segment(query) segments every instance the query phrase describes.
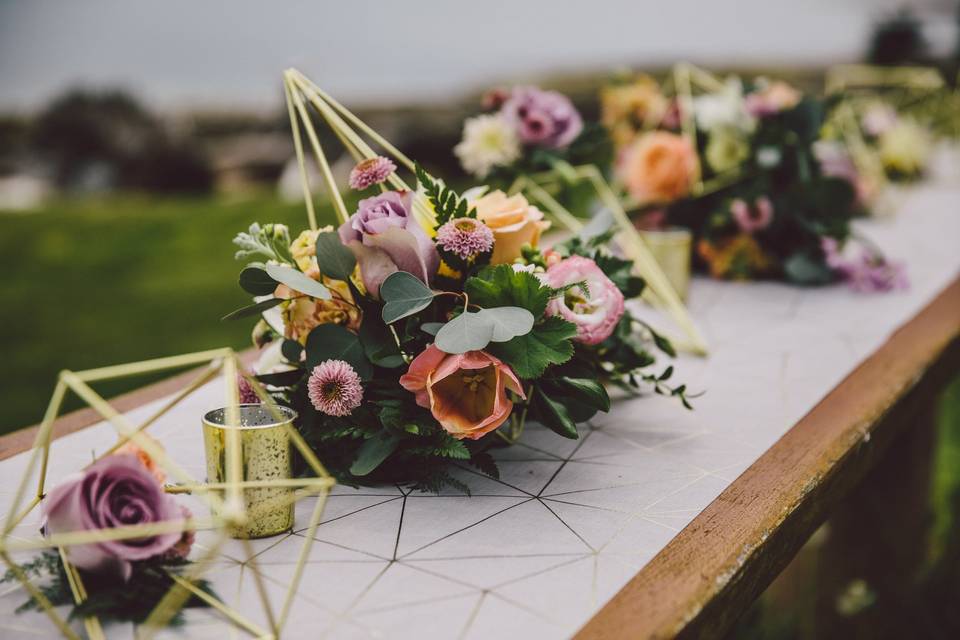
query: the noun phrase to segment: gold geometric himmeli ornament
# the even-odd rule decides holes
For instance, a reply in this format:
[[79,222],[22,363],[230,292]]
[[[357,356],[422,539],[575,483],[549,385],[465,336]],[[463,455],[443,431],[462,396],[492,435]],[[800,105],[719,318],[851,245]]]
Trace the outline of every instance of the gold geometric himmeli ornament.
[[[78,640],[77,634],[56,611],[48,599],[27,577],[10,553],[46,549],[58,549],[76,603],[82,602],[88,596],[80,573],[68,560],[66,549],[76,545],[126,539],[171,532],[215,530],[221,534],[182,574],[170,574],[174,584],[138,630],[138,638],[149,638],[166,625],[192,595],[204,601],[238,628],[258,638],[279,638],[286,622],[333,480],[290,422],[284,425],[293,444],[317,477],[253,482],[242,480],[243,449],[239,429],[225,429],[225,463],[227,482],[218,483],[198,482],[144,432],[177,404],[222,372],[226,383],[226,426],[239,425],[237,375],[243,376],[278,422],[283,422],[280,410],[259,382],[242,371],[236,353],[230,349],[214,350],[76,372],[61,372],[32,449],[30,460],[0,533],[0,556],[23,586],[65,637]],[[31,539],[13,535],[13,530],[43,501],[54,423],[68,389],[73,391],[115,428],[120,440],[93,462],[111,454],[128,441],[137,445],[178,483],[164,485],[168,493],[195,494],[210,507],[210,517],[192,517],[184,521],[121,526],[108,529],[69,532]],[[249,540],[241,539],[269,628],[263,628],[196,585],[227,538],[229,529],[246,523],[257,508],[249,509],[243,500],[246,489],[269,487],[293,489],[285,500],[274,501],[271,505],[285,507],[304,497],[318,495],[305,535],[305,541],[279,613],[270,606]],[[204,364],[210,365],[139,425],[134,425],[88,385],[92,382]],[[99,619],[90,616],[83,621],[89,639],[105,638]],[[38,464],[41,470],[35,494],[24,505],[29,480]]]
[[[307,108],[311,104],[356,162],[379,155],[362,137],[366,136],[411,173],[415,173],[415,163],[355,115],[322,90],[299,71],[289,68],[284,74],[284,83],[295,148],[300,168],[310,228],[317,229],[317,223],[304,158],[304,150],[300,132],[301,125],[306,134],[335,211],[342,224],[349,216]],[[582,228],[583,224],[551,196],[544,184],[561,178],[568,181],[585,181],[595,189],[599,198],[612,213],[619,228],[624,250],[635,263],[637,272],[646,279],[650,296],[670,313],[687,338],[676,342],[695,352],[705,354],[708,346],[690,318],[685,307],[653,256],[627,217],[620,203],[595,166],[567,166],[558,170],[520,180],[511,187],[510,192],[524,191],[534,200],[540,202],[561,225],[572,231]],[[415,215],[430,219],[433,215],[421,197],[414,200]],[[414,190],[395,173],[389,177],[390,187],[403,190]]]
[[943,77],[937,69],[928,67],[885,67],[870,65],[846,64],[833,66],[826,72],[825,87],[827,95],[843,94],[843,98],[833,112],[833,120],[860,173],[869,179],[874,187],[878,190],[887,185],[889,181],[878,151],[866,143],[862,123],[861,110],[872,104],[881,95],[895,105],[898,111],[914,107],[927,100],[942,100],[947,97],[944,92],[946,87]]

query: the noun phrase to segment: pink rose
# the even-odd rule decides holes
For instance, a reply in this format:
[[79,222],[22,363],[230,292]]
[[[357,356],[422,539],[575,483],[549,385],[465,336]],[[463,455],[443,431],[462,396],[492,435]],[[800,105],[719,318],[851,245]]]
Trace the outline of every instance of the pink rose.
[[547,308],[547,314],[556,315],[576,325],[577,329],[577,341],[590,345],[600,343],[612,334],[624,311],[624,297],[616,286],[593,261],[585,257],[573,256],[549,267],[545,275],[546,284],[557,289],[576,283],[586,281],[586,290],[579,286],[573,286],[562,295],[551,300]]
[[[170,521],[183,522],[184,515],[175,500],[164,492],[163,487],[135,455],[110,455],[88,467],[84,472],[75,474],[53,489],[43,500],[43,528],[46,535],[83,531],[93,531],[135,525],[144,525]],[[132,562],[143,560],[165,553],[181,540],[182,531],[176,531],[130,539],[114,540],[70,546],[67,550],[70,561],[82,570],[119,575],[126,582],[132,573]]]
[[416,403],[428,409],[445,430],[456,438],[478,439],[502,425],[510,415],[514,404],[506,394],[507,388],[525,399],[520,382],[510,367],[483,351],[472,351],[462,354],[447,354],[431,345],[411,362],[408,371],[398,380],[404,388],[416,394]]

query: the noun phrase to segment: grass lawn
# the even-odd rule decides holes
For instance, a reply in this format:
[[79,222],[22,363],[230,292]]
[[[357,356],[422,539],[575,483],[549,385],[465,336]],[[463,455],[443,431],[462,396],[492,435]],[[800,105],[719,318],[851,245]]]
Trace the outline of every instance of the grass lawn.
[[[216,199],[157,199],[144,196],[116,196],[102,199],[62,200],[30,214],[0,214],[0,265],[5,276],[0,282],[0,326],[5,337],[4,360],[0,375],[0,399],[4,408],[0,434],[40,421],[60,369],[80,369],[225,346],[241,348],[248,346],[251,320],[222,323],[219,318],[248,300],[236,283],[239,266],[233,259],[232,236],[255,221],[287,223],[295,233],[307,225],[304,206],[282,203],[268,196],[233,202]],[[147,378],[101,384],[96,388],[109,396],[144,384]],[[332,222],[332,211],[318,213]]]

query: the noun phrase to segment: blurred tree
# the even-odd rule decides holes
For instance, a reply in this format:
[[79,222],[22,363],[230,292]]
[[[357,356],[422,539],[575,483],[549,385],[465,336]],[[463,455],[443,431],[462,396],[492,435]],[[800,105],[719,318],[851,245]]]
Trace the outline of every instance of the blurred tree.
[[135,99],[121,91],[92,92],[83,90],[72,90],[56,99],[35,121],[31,138],[32,145],[44,160],[50,163],[57,183],[62,187],[73,190],[104,190],[113,188],[197,192],[209,191],[213,181],[211,170],[202,155],[190,145],[171,139],[158,119],[143,108]]
[[920,21],[908,9],[902,9],[890,17],[878,23],[872,35],[867,58],[870,63],[880,65],[920,64],[929,62],[928,44],[922,33]]

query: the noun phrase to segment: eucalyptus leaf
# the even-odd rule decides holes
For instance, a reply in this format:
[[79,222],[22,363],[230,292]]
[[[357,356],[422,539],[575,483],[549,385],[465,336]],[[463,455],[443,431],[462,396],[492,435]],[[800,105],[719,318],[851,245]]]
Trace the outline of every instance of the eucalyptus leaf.
[[270,298],[251,305],[240,308],[224,316],[221,320],[224,321],[248,317],[261,314],[264,311],[282,303],[285,300],[278,298]]
[[264,269],[253,267],[246,267],[241,272],[239,276],[239,285],[247,292],[256,296],[270,295],[276,290],[277,283]]
[[319,234],[316,241],[316,256],[320,272],[328,277],[343,281],[349,280],[356,265],[356,259],[353,253],[344,246],[337,232],[333,231]]
[[303,351],[303,347],[297,340],[284,339],[281,345],[281,354],[290,362],[296,363],[300,362],[301,355]]
[[399,445],[399,439],[389,433],[381,432],[364,442],[359,449],[357,457],[350,468],[350,473],[355,476],[365,476],[375,470]]
[[482,319],[490,323],[492,328],[491,342],[505,342],[515,337],[525,335],[531,331],[535,320],[533,314],[523,308],[508,306],[481,310],[479,314]]
[[368,380],[372,375],[373,371],[360,340],[356,335],[340,325],[332,324],[321,324],[312,330],[307,337],[306,346],[307,364],[310,369],[327,360],[343,360],[350,364],[355,370],[362,380]]
[[310,278],[301,272],[287,266],[274,264],[266,264],[266,271],[272,278],[281,283],[286,285],[291,289],[318,299],[327,300],[331,299],[331,295],[328,289],[319,282]]
[[380,288],[380,296],[385,302],[382,312],[382,318],[385,323],[390,324],[398,320],[421,311],[431,304],[435,293],[421,281],[411,274],[403,271],[398,271],[393,273],[384,280]]
[[435,336],[438,332],[444,325],[444,323],[438,322],[426,322],[421,325],[420,328],[422,331],[430,335]]
[[474,312],[465,312],[442,326],[436,335],[435,346],[442,351],[449,354],[461,354],[470,351],[483,349],[490,342],[493,335],[494,327],[492,323],[480,313]]

